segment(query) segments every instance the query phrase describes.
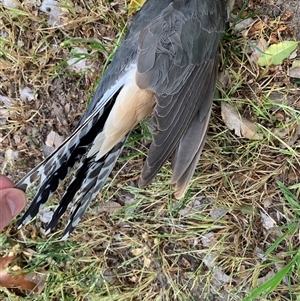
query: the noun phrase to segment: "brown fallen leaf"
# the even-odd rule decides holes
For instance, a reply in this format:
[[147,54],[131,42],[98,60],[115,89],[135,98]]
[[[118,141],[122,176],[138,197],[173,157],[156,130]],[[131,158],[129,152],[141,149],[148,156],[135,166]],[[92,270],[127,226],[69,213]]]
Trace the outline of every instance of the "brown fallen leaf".
[[293,78],[298,78],[299,80],[300,76],[300,60],[295,60],[294,62],[293,60],[292,67],[289,69],[288,74],[289,76]]
[[142,254],[144,252],[144,248],[134,248],[136,249],[132,249],[131,252],[134,256],[138,256]]
[[109,201],[104,203],[99,206],[98,211],[99,212],[107,212],[109,214],[113,214],[122,208],[122,206],[118,203],[113,201]]
[[[27,274],[20,272],[20,267],[9,268],[9,264],[10,266],[16,258],[16,256],[10,256],[6,257],[0,257],[0,286],[8,288],[30,291],[36,294],[40,293],[43,289],[45,284],[46,275],[41,275],[34,273]],[[18,270],[15,272],[13,272],[13,269]]]
[[53,131],[51,131],[47,136],[46,143],[45,141],[45,145],[43,148],[43,153],[45,157],[49,156],[53,151],[61,145],[64,139],[64,137]]
[[263,135],[262,134],[258,134],[258,129],[257,125],[245,118],[240,115],[230,104],[223,102],[222,102],[221,106],[221,110],[222,118],[226,125],[230,130],[234,130],[235,134],[235,135],[252,140],[259,140],[263,139]]
[[253,63],[257,63],[257,62],[259,58],[267,48],[268,45],[266,40],[264,38],[260,38],[258,41],[254,42],[252,47],[251,48],[253,51],[251,55],[249,60]]
[[47,136],[47,138],[45,144],[48,146],[53,148],[54,149],[59,147],[63,141],[64,139],[64,137],[53,131],[51,131]]

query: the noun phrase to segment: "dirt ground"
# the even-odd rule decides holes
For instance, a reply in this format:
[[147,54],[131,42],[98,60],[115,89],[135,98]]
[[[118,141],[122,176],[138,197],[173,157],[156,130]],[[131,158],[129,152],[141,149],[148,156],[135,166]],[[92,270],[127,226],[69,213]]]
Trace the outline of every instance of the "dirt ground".
[[266,1],[262,1],[261,5],[262,9],[262,13],[268,15],[270,18],[275,17],[282,14],[283,13],[290,13],[292,14],[292,18],[286,24],[292,28],[293,28],[296,39],[299,40],[300,36],[300,6],[299,1],[295,0],[264,0]]

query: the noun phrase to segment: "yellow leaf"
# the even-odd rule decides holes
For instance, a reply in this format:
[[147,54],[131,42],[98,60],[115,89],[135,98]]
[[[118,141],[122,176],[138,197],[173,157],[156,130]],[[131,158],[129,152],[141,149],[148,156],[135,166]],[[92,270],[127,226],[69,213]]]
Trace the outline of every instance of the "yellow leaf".
[[147,0],[131,0],[130,4],[129,5],[128,14],[131,15],[140,9],[145,2]]

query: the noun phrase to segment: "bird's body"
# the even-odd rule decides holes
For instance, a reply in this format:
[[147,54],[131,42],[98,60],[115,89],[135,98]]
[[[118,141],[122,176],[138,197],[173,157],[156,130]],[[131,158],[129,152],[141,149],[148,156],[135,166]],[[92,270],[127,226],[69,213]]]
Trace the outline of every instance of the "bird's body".
[[69,234],[79,222],[88,205],[96,196],[105,183],[121,152],[128,136],[133,127],[146,116],[151,116],[153,127],[153,140],[138,184],[143,187],[150,183],[164,163],[171,157],[173,173],[172,183],[175,187],[175,195],[178,199],[183,195],[193,174],[204,144],[211,108],[216,79],[218,46],[226,21],[226,0],[148,0],[137,15],[99,85],[89,106],[74,131],[59,148],[19,182],[16,186],[25,191],[35,178],[40,177],[40,185],[34,199],[21,220],[21,225],[32,219],[66,176],[76,162],[80,162],[75,174],[56,210],[48,226],[49,229],[53,228],[77,192],[78,192],[65,233]]

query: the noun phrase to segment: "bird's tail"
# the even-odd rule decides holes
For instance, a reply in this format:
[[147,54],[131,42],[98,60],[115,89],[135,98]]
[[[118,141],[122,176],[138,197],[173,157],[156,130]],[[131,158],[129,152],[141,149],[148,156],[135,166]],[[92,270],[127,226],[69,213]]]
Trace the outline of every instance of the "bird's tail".
[[95,138],[103,128],[107,118],[111,111],[118,93],[115,93],[111,98],[100,106],[85,120],[74,131],[63,143],[63,144],[41,163],[27,174],[24,178],[17,183],[15,187],[25,191],[37,179],[39,188],[36,193],[30,205],[19,222],[20,228],[34,218],[40,210],[42,205],[46,202],[70,171],[76,162],[81,161],[81,162],[72,180],[54,214],[48,226],[48,230],[52,229],[70,204],[77,191],[79,191],[72,214],[66,229],[65,234],[69,234],[78,223],[91,200],[93,199],[105,183],[122,149],[127,137],[126,136],[110,150],[107,154],[96,160],[95,156],[87,157],[86,154],[91,146]]
[[[95,159],[96,155],[92,157],[88,157],[83,160],[77,170],[72,180],[54,213],[47,227],[47,234],[56,225],[60,217],[62,216],[73,199],[78,190],[78,194],[71,210],[71,215],[63,235],[63,239],[67,238],[77,225],[81,219],[88,206],[105,184],[107,179],[113,168],[125,144],[128,135],[127,135],[118,143],[104,156],[98,160]],[[77,187],[81,187],[79,191]]]

